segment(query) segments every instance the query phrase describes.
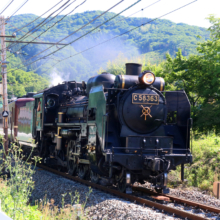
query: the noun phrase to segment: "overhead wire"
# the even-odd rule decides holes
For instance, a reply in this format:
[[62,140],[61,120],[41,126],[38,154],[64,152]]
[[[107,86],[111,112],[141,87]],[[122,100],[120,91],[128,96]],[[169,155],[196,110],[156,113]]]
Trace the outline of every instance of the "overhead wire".
[[[9,4],[6,4],[5,8],[0,12],[0,15],[12,4],[14,0],[10,1],[12,2],[9,2]],[[1,52],[4,51],[6,51],[6,46],[5,48],[1,48]],[[4,20],[4,16],[2,22],[6,22]]]
[[[48,10],[41,15],[37,17],[37,18],[30,22],[25,25],[16,31],[15,30],[15,34],[18,30],[19,31],[28,26],[39,19],[40,18],[44,16],[46,14],[53,9],[63,1],[65,0],[60,0],[60,1]],[[13,46],[14,46],[18,43],[15,43],[10,45],[6,48]],[[26,32],[26,34],[28,34],[33,30],[28,30],[30,31]],[[19,41],[24,35],[18,39]]]
[[45,56],[48,56],[55,53],[60,50],[64,48],[69,45],[70,45],[80,39],[89,34],[103,25],[108,22],[112,20],[116,17],[120,15],[122,13],[129,9],[141,1],[142,0],[140,0],[136,1],[136,2],[125,9],[123,10],[119,13],[109,19],[96,27],[89,31],[83,35],[72,41],[60,48],[55,51],[54,51],[51,53]]
[[[139,10],[134,13],[133,13],[130,15],[121,19],[118,21],[114,23],[115,24],[127,18],[128,17],[132,16],[136,14],[141,11],[146,10],[144,9],[148,8],[161,1],[162,0],[159,0],[145,7],[140,10]],[[110,25],[106,25],[105,27],[111,26],[112,24],[108,24]],[[39,55],[39,54],[40,53],[36,54]]]
[[[134,15],[140,12],[141,11],[146,10],[144,9],[148,8],[161,1],[162,0],[157,0],[159,1],[154,2],[151,4],[133,13],[125,17],[124,17],[121,19],[115,22],[114,24],[116,24],[123,20],[125,20],[125,19]],[[111,23],[105,26],[106,27],[113,25],[113,22],[111,25]]]
[[[22,49],[30,43],[34,41],[36,39],[37,39],[44,33],[50,29],[56,24],[61,21],[67,16],[75,10],[80,6],[84,4],[87,0],[85,0],[78,5],[72,10],[67,14],[62,17],[61,19],[56,22],[50,27],[46,30],[36,37],[33,37],[34,39],[26,45],[22,47],[22,48],[15,52],[15,53]],[[68,6],[76,1],[76,0],[75,1],[69,4]]]
[[[49,28],[50,29],[51,28],[56,24],[61,21],[68,15],[74,11],[74,10],[80,6],[86,1],[88,0],[85,0],[85,1],[77,6],[71,11],[67,14],[62,17],[64,18],[62,18],[53,24],[54,25]],[[16,31],[20,31],[24,33],[27,33],[21,30],[23,29],[21,29],[17,28],[9,23],[7,24],[14,28],[18,30]],[[43,42],[40,38],[39,40],[39,36],[37,37],[34,36],[30,34],[28,35],[31,36],[33,38],[35,39],[33,40],[37,39],[42,42]]]
[[55,25],[61,21],[67,16],[77,9],[79,7],[84,4],[87,0],[84,0],[84,1],[75,7],[75,8],[65,15],[59,20],[55,22],[52,26],[48,28],[48,30],[52,28],[53,26],[54,28],[54,24]]
[[63,1],[65,0],[62,0],[60,1],[48,10],[42,14],[32,21],[28,23],[16,31],[19,31],[28,26],[35,21],[42,17],[51,10]]
[[[80,30],[82,29],[97,19],[102,16],[110,10],[117,6],[119,4],[125,0],[122,0],[116,4],[112,7],[95,18],[78,29],[70,34],[66,37],[57,42],[58,43],[59,43],[72,35],[76,33]],[[33,58],[49,49],[53,47],[54,46],[50,46],[50,47],[42,51],[36,55],[31,58]],[[26,61],[27,62],[29,59]]]
[[17,40],[18,41],[23,40],[21,39],[25,39],[29,32],[30,34],[30,32],[33,33],[37,31],[38,30],[32,31],[35,29],[39,27],[39,26],[42,27],[43,26],[48,22],[44,23],[47,19],[48,19],[55,13],[59,10],[63,8],[70,0],[67,0],[66,2],[53,12],[49,15],[41,22],[36,26],[30,30],[24,35]]
[[[98,26],[89,31],[85,34],[72,41],[66,45],[49,54],[48,54],[43,57],[39,58],[40,59],[33,61],[36,62],[41,59],[45,59],[44,58],[49,56],[53,54],[67,46],[70,45],[80,39],[87,35],[101,26],[106,23],[118,16],[122,13],[135,5],[142,0],[138,0],[138,1],[128,7],[106,21],[102,23]],[[48,47],[47,49],[30,58],[26,61],[24,62],[26,62],[31,59],[35,57],[41,53],[47,50],[48,49],[49,49]],[[62,41],[67,38],[70,36],[65,37],[65,38],[60,41]],[[52,46],[49,48],[53,47],[54,45]],[[58,44],[60,42],[59,40]]]
[[[24,4],[21,4],[19,8],[14,11],[16,12],[12,13],[12,15],[10,17],[5,20],[5,23],[9,21],[11,17],[19,11],[29,0],[26,0],[22,3]],[[7,50],[7,47],[4,49]]]
[[[41,22],[36,26],[27,32],[31,32],[34,33],[32,31],[43,24],[44,24],[45,20],[46,22],[48,18],[49,18],[55,13],[64,7],[70,0],[67,0],[66,2],[57,9],[54,11],[49,15]],[[18,40],[21,40],[25,38],[25,37],[28,33],[27,33]]]
[[[73,12],[75,9],[84,4],[87,0],[85,0],[77,6],[70,12],[62,17],[61,19],[56,22],[51,26],[46,29],[46,30],[41,33],[31,41],[27,43],[27,44],[23,46],[18,50],[15,52],[17,52],[23,49],[31,43],[35,41],[34,40],[39,38],[39,37],[45,33],[55,25],[59,22],[63,20],[66,16]],[[67,8],[72,4],[78,0],[75,0],[72,2],[63,9],[56,15],[48,21],[45,23],[44,22],[44,26],[45,24],[51,22],[54,19]],[[39,27],[39,28],[34,31],[35,32],[37,32],[42,26]]]
[[[195,0],[191,2],[175,9],[158,17],[153,19],[129,30],[112,38],[102,42],[98,44],[86,49],[75,54],[65,58],[61,60],[55,64],[53,65],[54,66],[48,69],[44,72],[43,73],[47,72],[48,70],[53,68],[53,67],[59,63],[72,57],[80,54],[85,52],[98,46],[105,43],[117,38],[126,34],[139,28],[144,25],[148,24],[161,18],[172,13],[181,9],[197,1],[198,0]],[[24,66],[21,68],[31,65],[33,63],[37,62],[38,60],[43,59],[49,55],[47,55],[45,56],[40,58],[40,59],[33,61],[33,62],[26,65],[22,65]],[[14,70],[20,69],[18,68]],[[9,72],[11,70],[10,68]]]
[[[115,7],[124,1],[125,0],[122,0],[120,1],[110,8],[102,13],[98,16],[93,19],[84,25],[79,28],[75,31],[70,34],[59,41],[56,43],[59,43],[72,35],[76,33],[85,27],[99,18]],[[49,49],[53,47],[55,45],[53,45],[48,48],[35,55],[27,60],[26,61],[26,62],[31,59],[44,52]]]
[[[21,30],[20,30],[14,26],[9,23],[7,23],[8,25],[16,29],[21,32],[25,33],[27,32],[25,32]],[[30,37],[34,38],[36,37],[30,34],[29,35]],[[41,41],[40,39],[37,40]],[[42,42],[43,42],[44,41],[42,41]]]
[[11,5],[14,0],[10,0],[12,1],[3,9],[4,10],[0,12],[0,15]]
[[5,22],[8,22],[12,16],[18,12],[29,0],[24,0],[23,4],[8,18],[7,18]]
[[53,66],[49,68],[41,74],[47,73],[46,72],[49,70],[53,68],[54,68],[54,66],[63,61],[80,54],[85,52],[98,46],[100,46],[100,45],[110,41],[126,34],[141,27],[142,26],[148,24],[161,18],[172,13],[181,9],[197,1],[198,0],[195,0],[191,2],[176,9],[171,11],[156,18],[142,24],[127,31],[110,39],[109,39],[98,44],[84,50],[72,55],[61,60],[54,64],[53,65]]

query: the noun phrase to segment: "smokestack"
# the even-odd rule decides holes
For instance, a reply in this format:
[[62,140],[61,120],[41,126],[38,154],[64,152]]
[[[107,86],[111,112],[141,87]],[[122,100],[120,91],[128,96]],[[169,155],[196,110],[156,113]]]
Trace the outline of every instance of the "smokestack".
[[126,75],[134,75],[139,76],[137,75],[141,74],[142,70],[142,64],[134,63],[126,63]]

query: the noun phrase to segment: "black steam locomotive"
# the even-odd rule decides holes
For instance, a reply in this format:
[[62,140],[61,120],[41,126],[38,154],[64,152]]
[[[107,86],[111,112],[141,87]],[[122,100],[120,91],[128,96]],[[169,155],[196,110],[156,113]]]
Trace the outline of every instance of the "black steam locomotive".
[[27,153],[32,146],[43,159],[44,163],[61,168],[63,167],[68,169],[69,174],[78,176],[83,179],[89,179],[93,182],[108,185],[116,184],[121,191],[131,192],[131,184],[137,181],[142,183],[147,180],[154,185],[156,190],[166,193],[167,177],[169,170],[176,169],[176,165],[181,165],[183,179],[184,164],[192,162],[192,156],[190,152],[190,104],[185,91],[164,91],[165,82],[162,77],[157,77],[150,71],[141,72],[142,64],[126,63],[126,75],[114,75],[105,72],[89,79],[87,83],[83,82],[68,81],[35,94],[30,94],[9,104],[11,117],[10,124],[12,141],[18,141]]

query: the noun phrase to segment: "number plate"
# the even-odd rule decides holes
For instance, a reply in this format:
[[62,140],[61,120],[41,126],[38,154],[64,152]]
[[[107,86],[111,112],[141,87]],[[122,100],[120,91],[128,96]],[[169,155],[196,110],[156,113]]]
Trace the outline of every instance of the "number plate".
[[142,104],[157,105],[159,104],[159,95],[153,95],[143,94],[133,93],[132,96],[132,104]]

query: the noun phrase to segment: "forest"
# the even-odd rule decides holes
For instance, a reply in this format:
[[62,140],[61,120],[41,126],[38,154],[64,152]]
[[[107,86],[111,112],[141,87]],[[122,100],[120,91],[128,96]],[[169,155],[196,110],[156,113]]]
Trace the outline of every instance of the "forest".
[[[27,44],[12,44],[9,48],[9,52],[14,54],[16,58],[24,62],[25,66],[20,65],[19,68],[28,71],[33,71],[40,75],[50,79],[50,75],[55,72],[59,74],[65,80],[86,80],[91,76],[95,75],[100,68],[105,68],[108,61],[111,61],[121,54],[128,58],[132,58],[142,56],[153,64],[159,63],[165,59],[168,52],[173,58],[180,47],[184,56],[197,53],[197,43],[209,39],[209,32],[204,28],[189,25],[181,23],[177,24],[165,19],[160,19],[153,21],[149,18],[124,17],[120,15],[116,17],[75,42],[50,56],[45,59],[39,59],[63,46],[54,46],[47,51],[38,55],[34,58],[28,61],[31,57],[48,48],[51,45]],[[79,38],[104,22],[114,17],[117,14],[108,12],[81,30],[76,31],[81,27],[101,14],[101,11],[88,11],[90,12],[78,13],[65,17],[60,15],[54,18],[47,20],[40,18],[26,27],[19,31],[18,30],[33,20],[38,18],[36,15],[30,14],[17,15],[12,17],[6,26],[7,35],[16,31],[17,36],[16,40],[23,36],[26,32],[31,31],[31,33],[22,38],[22,41],[30,41],[36,38],[35,41],[52,42],[57,42],[70,34],[73,34],[60,43],[68,43]],[[133,31],[124,33],[144,23],[148,23]],[[56,64],[58,60],[71,56],[71,58]],[[82,53],[81,52],[100,43],[100,45],[92,49]],[[123,35],[121,36],[102,44],[101,43],[119,35]],[[10,61],[13,68],[18,65]],[[45,25],[34,28],[42,22]],[[38,61],[27,66],[26,65],[38,59]]]

